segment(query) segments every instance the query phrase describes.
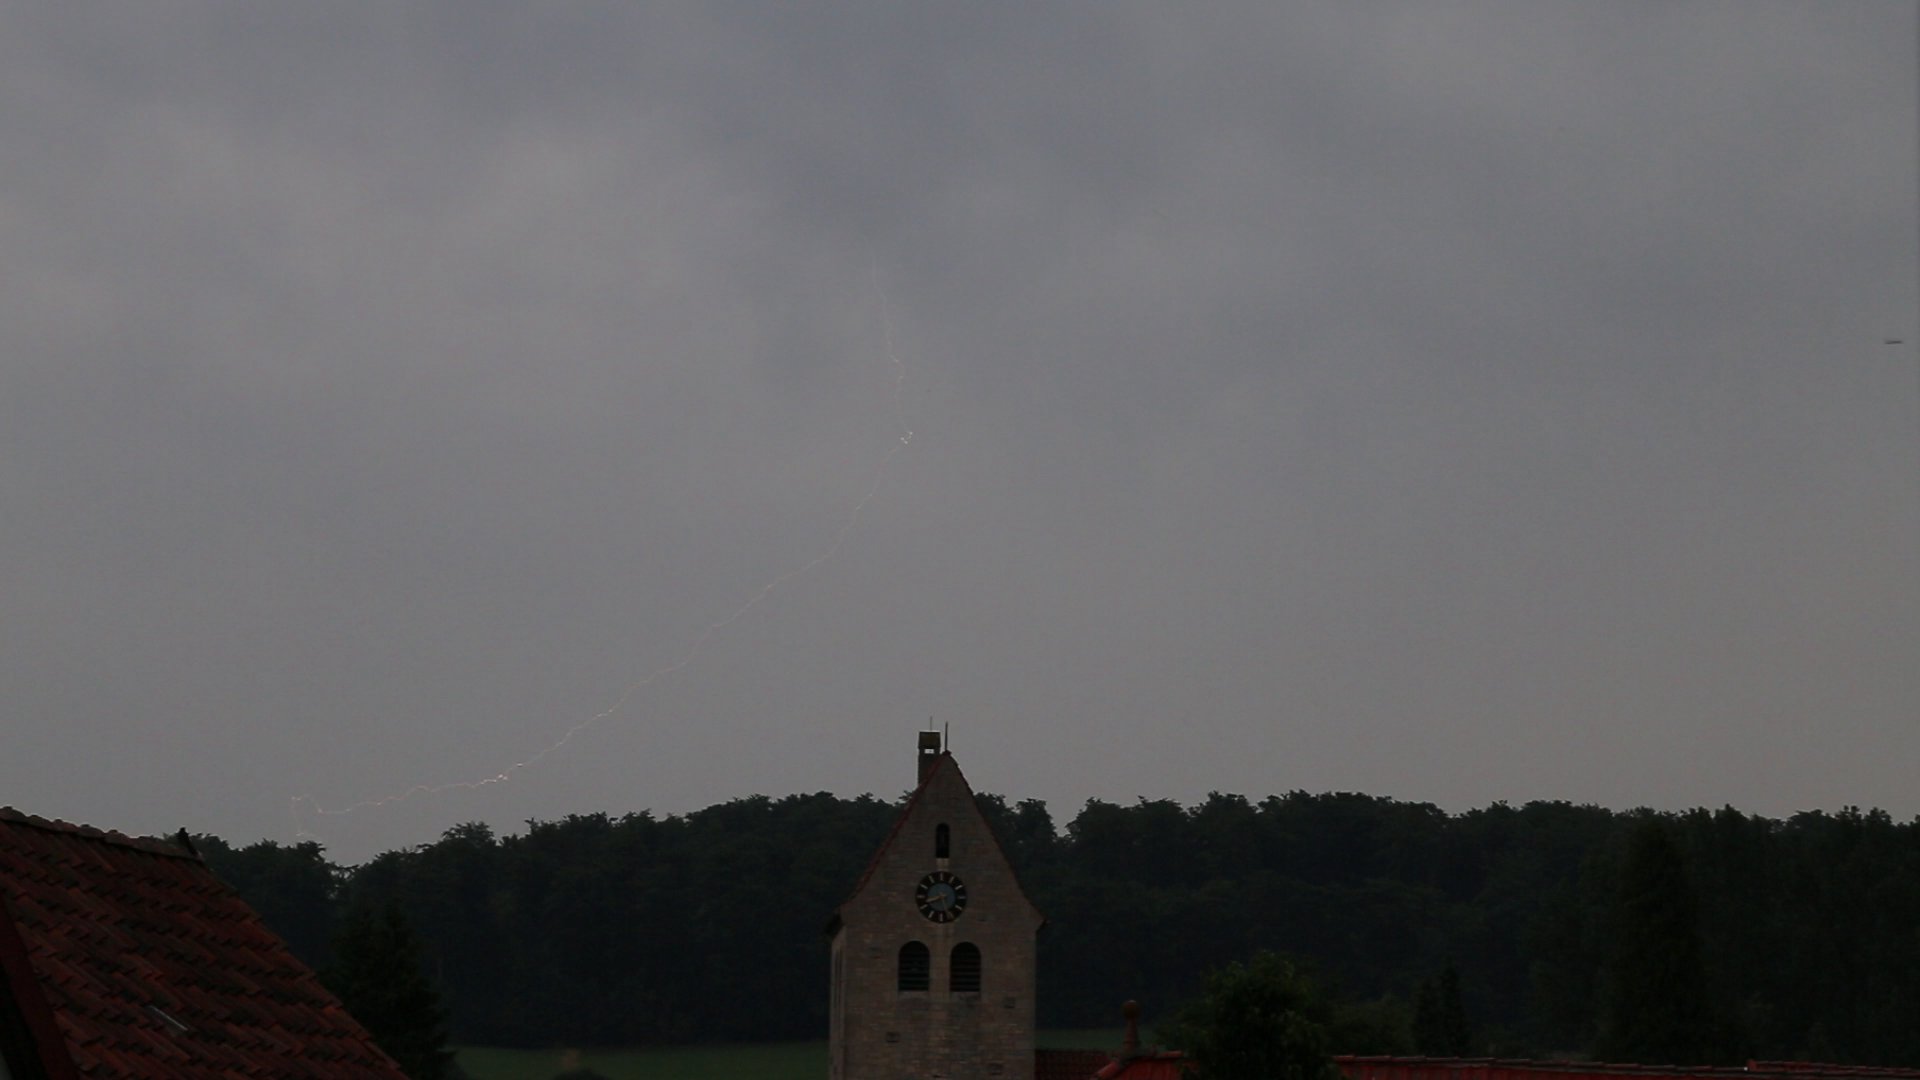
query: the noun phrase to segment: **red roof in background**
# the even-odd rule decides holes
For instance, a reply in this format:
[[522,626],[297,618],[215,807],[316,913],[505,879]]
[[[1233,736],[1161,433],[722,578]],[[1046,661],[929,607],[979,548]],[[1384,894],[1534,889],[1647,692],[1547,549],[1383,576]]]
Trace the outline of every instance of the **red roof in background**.
[[173,845],[0,810],[0,964],[51,1075],[125,1078],[356,1077],[405,1079],[398,1067],[232,889],[217,879],[198,856]]
[[[1691,1066],[1473,1058],[1337,1056],[1333,1059],[1344,1080],[1625,1080],[1630,1077],[1691,1078],[1714,1080],[1920,1080],[1920,1068],[1854,1066],[1804,1062],[1751,1061],[1744,1067]],[[1180,1080],[1185,1058],[1181,1052],[1152,1050],[1119,1059],[1097,1050],[1041,1050],[1036,1052],[1035,1080]]]
[[1178,1051],[1148,1051],[1137,1055],[1115,1060],[1093,1075],[1093,1080],[1182,1080],[1185,1055]]
[[1035,1080],[1089,1080],[1114,1061],[1104,1050],[1039,1049],[1035,1051]]
[[1345,1080],[1623,1080],[1628,1077],[1696,1078],[1704,1080],[1820,1080],[1827,1078],[1884,1078],[1888,1080],[1920,1080],[1920,1069],[1836,1065],[1819,1063],[1750,1061],[1746,1067],[1728,1067],[1472,1058],[1372,1057],[1341,1055],[1333,1059]]
[[1920,1076],[1920,1068],[1902,1068],[1895,1065],[1823,1065],[1817,1061],[1749,1061],[1746,1072],[1790,1072],[1796,1076],[1815,1074],[1822,1076]]
[[1038,1049],[1036,1053],[1035,1080],[1181,1080],[1184,1055],[1177,1051],[1150,1050],[1118,1058],[1102,1050]]

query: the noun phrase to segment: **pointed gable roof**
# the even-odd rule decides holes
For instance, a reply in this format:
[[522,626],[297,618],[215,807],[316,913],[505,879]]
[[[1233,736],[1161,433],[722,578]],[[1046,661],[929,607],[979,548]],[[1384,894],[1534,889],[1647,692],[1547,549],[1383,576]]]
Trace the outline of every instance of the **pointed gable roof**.
[[[841,913],[864,890],[895,844],[917,807],[923,795],[938,778],[949,771],[971,799],[973,790],[949,752],[942,751],[929,762],[919,782],[903,803],[882,843],[878,846],[848,894],[836,908],[826,927],[829,937],[837,931],[841,923]],[[1010,866],[1004,847],[991,824],[976,808],[999,857]],[[1022,900],[1038,911],[1014,875],[1014,885]]]
[[31,1052],[22,1069],[39,1068],[51,1080],[80,1077],[275,1078],[363,1077],[405,1080],[400,1069],[252,910],[193,853],[172,844],[41,819],[0,807],[0,985],[11,994],[14,1016],[0,1016],[0,1044],[11,1056]]

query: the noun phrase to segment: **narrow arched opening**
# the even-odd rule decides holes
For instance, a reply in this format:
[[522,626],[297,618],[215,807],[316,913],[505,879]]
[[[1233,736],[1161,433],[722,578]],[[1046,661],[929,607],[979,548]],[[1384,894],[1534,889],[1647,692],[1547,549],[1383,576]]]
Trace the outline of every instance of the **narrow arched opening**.
[[929,991],[931,965],[930,952],[926,944],[912,940],[901,947],[898,956],[898,991]]
[[981,991],[982,971],[982,957],[979,948],[971,942],[963,942],[954,946],[950,955],[949,978],[949,991],[955,993],[977,993]]

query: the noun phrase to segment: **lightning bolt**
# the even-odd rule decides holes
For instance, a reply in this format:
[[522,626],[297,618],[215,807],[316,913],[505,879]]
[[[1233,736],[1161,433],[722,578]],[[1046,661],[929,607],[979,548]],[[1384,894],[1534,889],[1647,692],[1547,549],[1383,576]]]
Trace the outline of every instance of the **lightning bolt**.
[[327,806],[311,795],[293,795],[289,805],[297,838],[320,839],[305,823],[387,807],[419,797],[480,790],[510,782],[520,773],[567,747],[577,737],[625,711],[634,697],[657,682],[671,677],[697,660],[714,640],[794,581],[808,575],[835,558],[857,528],[867,508],[881,490],[895,456],[911,444],[914,432],[902,422],[901,404],[907,369],[897,353],[894,329],[876,261],[873,280],[879,300],[885,358],[891,369],[890,411],[894,437],[872,467],[869,480],[825,546],[812,557],[765,582],[743,602],[701,630],[670,662],[629,682],[606,707],[571,724],[545,746],[487,776],[439,783],[419,783],[392,793],[334,807]]

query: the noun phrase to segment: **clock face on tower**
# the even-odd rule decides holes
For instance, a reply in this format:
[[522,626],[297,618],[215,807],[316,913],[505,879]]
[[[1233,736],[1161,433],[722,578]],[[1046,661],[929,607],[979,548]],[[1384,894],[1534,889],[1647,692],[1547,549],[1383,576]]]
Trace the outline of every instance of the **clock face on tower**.
[[921,879],[915,890],[915,902],[920,913],[926,918],[937,923],[948,923],[959,917],[966,905],[966,889],[960,878],[944,870],[931,872]]

